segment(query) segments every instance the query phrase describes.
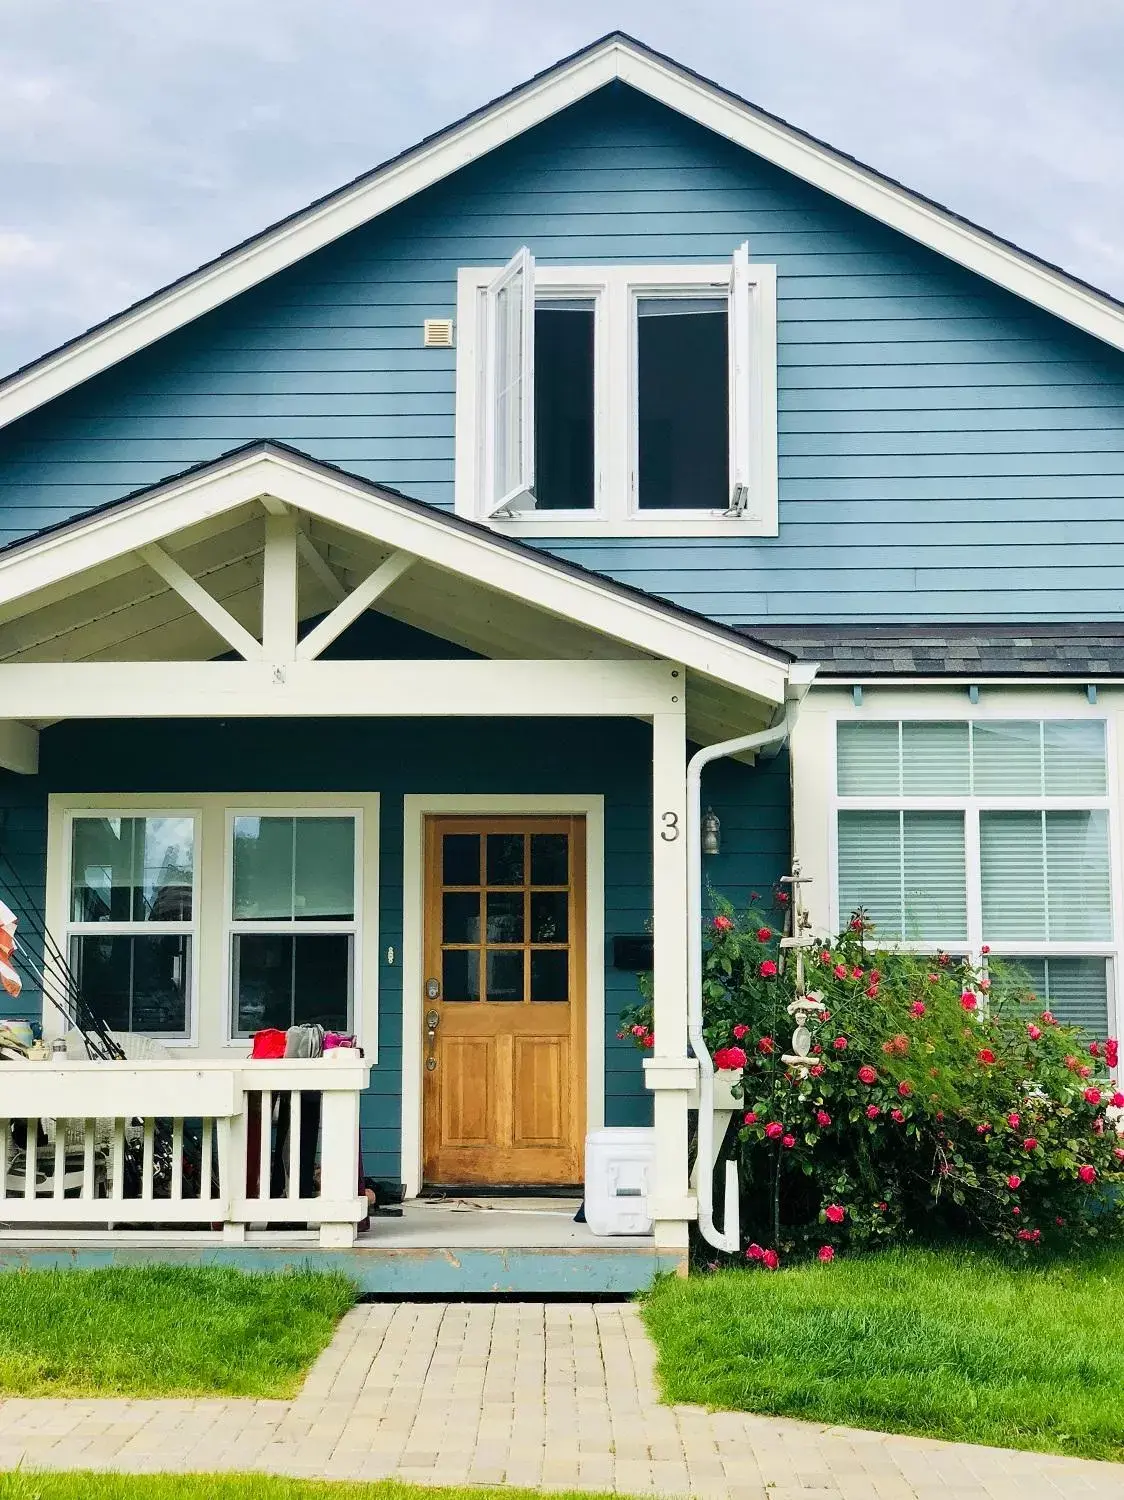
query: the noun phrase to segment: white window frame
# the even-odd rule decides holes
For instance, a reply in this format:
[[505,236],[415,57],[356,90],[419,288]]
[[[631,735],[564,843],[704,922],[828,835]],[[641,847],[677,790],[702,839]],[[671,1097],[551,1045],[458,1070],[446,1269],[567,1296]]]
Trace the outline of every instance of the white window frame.
[[[500,515],[490,514],[489,462],[490,402],[488,290],[514,266],[461,268],[458,274],[457,327],[455,513],[520,538],[734,536],[776,536],[778,529],[776,265],[751,263],[744,245],[724,264],[533,266],[534,293],[550,299],[593,300],[595,308],[594,389],[594,508],[544,512],[515,507]],[[725,297],[731,299],[730,382],[731,487],[744,484],[749,500],[742,514],[721,510],[642,511],[637,504],[637,422],[636,303],[641,297]]]
[[[143,794],[134,795],[50,793],[48,803],[45,921],[49,932],[62,935],[68,931],[70,892],[70,820],[75,816],[194,816],[196,820],[195,864],[193,898],[192,1031],[183,1039],[158,1035],[174,1052],[217,1057],[248,1054],[248,1039],[231,1035],[232,995],[228,914],[231,910],[232,868],[227,854],[228,830],[234,815],[361,815],[356,828],[356,934],[354,944],[352,1028],[368,1059],[377,1063],[379,1011],[379,889],[380,795],[373,792],[294,791],[283,793],[256,792]],[[44,1033],[48,1038],[63,1033],[62,1018],[45,1002],[43,1015]]]
[[[361,807],[310,808],[303,803],[290,806],[231,807],[226,809],[224,852],[224,948],[226,960],[226,1019],[227,1037],[231,1044],[247,1043],[252,1033],[239,1033],[236,1029],[234,982],[235,975],[234,938],[243,934],[258,934],[295,936],[350,935],[352,957],[345,1030],[354,1030],[356,1017],[356,997],[362,994],[360,926],[363,907],[363,815]],[[317,818],[351,818],[354,827],[353,850],[353,916],[350,920],[236,919],[233,914],[234,880],[234,829],[236,819],[245,817],[284,819]]]
[[[66,811],[63,821],[65,908],[63,923],[48,926],[49,931],[63,932],[62,951],[68,966],[72,968],[72,938],[84,936],[185,936],[190,939],[188,972],[186,1029],[175,1032],[151,1032],[130,1029],[130,1034],[150,1037],[168,1045],[194,1045],[197,1034],[200,952],[199,943],[202,827],[199,809],[189,806],[151,806],[140,808],[131,802],[124,801],[108,806],[78,806]],[[85,818],[100,819],[190,819],[192,823],[192,915],[190,921],[143,921],[137,920],[82,922],[72,920],[74,823]],[[61,1031],[62,1018],[53,1012]]]

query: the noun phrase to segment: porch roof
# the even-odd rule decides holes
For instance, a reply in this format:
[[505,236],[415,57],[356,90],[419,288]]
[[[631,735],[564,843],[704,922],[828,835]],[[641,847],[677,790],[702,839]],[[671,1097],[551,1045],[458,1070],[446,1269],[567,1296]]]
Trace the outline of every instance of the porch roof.
[[[781,647],[754,640],[694,612],[317,460],[283,444],[263,439],[0,549],[0,676],[29,664],[200,661],[230,653],[266,664],[286,654],[269,635],[278,608],[293,615],[289,655],[310,662],[368,608],[484,657],[500,660],[673,662],[686,668],[688,728],[692,738],[704,743],[753,729],[773,718],[789,691],[809,681],[814,670]],[[283,533],[287,527],[292,551],[291,599],[285,602]]]

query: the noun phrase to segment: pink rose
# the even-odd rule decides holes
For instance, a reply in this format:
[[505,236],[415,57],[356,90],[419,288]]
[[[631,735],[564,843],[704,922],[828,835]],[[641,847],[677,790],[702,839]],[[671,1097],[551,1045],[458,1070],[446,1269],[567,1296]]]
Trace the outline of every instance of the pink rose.
[[822,1245],[818,1252],[818,1258],[821,1263],[830,1263],[834,1260],[836,1252],[832,1246],[828,1245]]
[[779,1264],[779,1257],[777,1253],[774,1249],[768,1249],[763,1252],[762,1261],[766,1268],[773,1270],[777,1269]]
[[877,998],[879,991],[879,987],[877,983],[872,983],[865,989],[864,993],[871,998]]
[[960,1000],[961,1007],[966,1011],[973,1012],[978,1008],[978,999],[976,995],[967,991],[962,993]]
[[1114,1108],[1124,1108],[1124,1092],[1118,1091],[1114,1092],[1111,1098],[1111,1103]]
[[770,1122],[765,1127],[765,1134],[767,1138],[772,1140],[780,1138],[784,1133],[783,1126],[777,1122]]
[[820,963],[825,966],[831,965],[831,953],[827,950],[822,950],[820,956]]
[[817,1111],[816,1118],[817,1124],[822,1128],[828,1128],[831,1124],[831,1116],[822,1109]]
[[846,1210],[843,1206],[836,1203],[827,1206],[824,1211],[825,1219],[829,1222],[836,1224],[842,1223],[845,1217]]
[[885,1201],[879,1201],[875,1206],[880,1212],[884,1212],[888,1211],[888,1203]]
[[739,1041],[743,1039],[748,1033],[750,1029],[749,1026],[743,1023],[739,1023],[732,1028],[732,1033],[735,1039]]
[[1081,1182],[1087,1185],[1092,1184],[1097,1178],[1097,1173],[1096,1168],[1090,1165],[1083,1165],[1078,1168],[1077,1174]]
[[1028,1036],[1032,1041],[1036,1041],[1041,1038],[1042,1030],[1036,1025],[1032,1023],[1027,1025],[1027,1032]]
[[932,972],[928,972],[926,978],[928,983],[940,983],[940,978],[939,974]]
[[822,1076],[824,1069],[823,1065],[816,1063],[809,1070],[810,1077],[815,1078]]
[[896,1108],[891,1111],[891,1119],[896,1123],[904,1123],[905,1117],[903,1112],[899,1109]]
[[979,1135],[989,1134],[992,1128],[989,1122],[984,1122],[977,1125],[976,1130]]
[[990,945],[985,944],[982,945],[980,950],[981,954],[985,956],[989,954],[991,950]]
[[1036,1137],[1027,1137],[1022,1143],[1025,1151],[1032,1152],[1038,1148],[1039,1143]]
[[1083,1095],[1085,1102],[1091,1105],[1098,1105],[1101,1101],[1101,1094],[1100,1090],[1094,1087],[1085,1088]]
[[751,1126],[757,1122],[758,1117],[755,1111],[748,1111],[744,1117],[744,1125]]
[[902,1081],[899,1085],[897,1091],[900,1097],[907,1098],[913,1093],[913,1085],[907,1081]]
[[732,1046],[726,1049],[727,1058],[726,1067],[732,1069],[739,1070],[745,1067],[747,1060],[747,1056],[745,1052],[741,1047],[736,1046]]
[[755,1243],[751,1243],[747,1249],[746,1254],[747,1259],[758,1261],[763,1260],[765,1252],[761,1246]]
[[769,1036],[764,1036],[759,1039],[756,1049],[759,1054],[764,1055],[771,1055],[775,1049],[775,1043],[773,1038]]
[[847,969],[845,964],[840,963],[835,965],[833,972],[838,979],[845,979],[847,976]]
[[792,1150],[796,1143],[795,1137],[790,1134],[785,1134],[782,1139],[782,1148]]
[[1051,1011],[1046,1010],[1042,1013],[1040,1018],[1044,1025],[1048,1026],[1057,1025],[1056,1019]]
[[909,1006],[910,1013],[914,1016],[919,1018],[925,1015],[927,1008],[923,1002],[919,1001],[915,1001]]
[[1119,1050],[1117,1038],[1108,1038],[1105,1043],[1104,1048],[1104,1055],[1106,1064],[1108,1068],[1113,1069],[1117,1068],[1119,1057]]
[[1089,1044],[1088,1050],[1089,1054],[1095,1058],[1099,1057],[1100,1053],[1100,1047],[1098,1042],[1095,1040]]
[[777,963],[770,959],[761,962],[759,966],[759,973],[761,977],[768,978],[774,977],[777,973]]
[[724,915],[718,915],[713,918],[712,926],[714,930],[721,933],[732,930],[735,924],[732,919]]
[[833,1046],[836,1051],[842,1051],[847,1049],[848,1045],[848,1039],[844,1036],[840,1035],[834,1039]]
[[772,932],[769,927],[763,926],[757,930],[756,935],[757,939],[762,942],[766,942],[770,940],[772,936]]
[[1020,1118],[1019,1114],[1015,1112],[1010,1112],[1007,1117],[1007,1124],[1013,1129],[1017,1129],[1020,1123]]
[[1007,1177],[1007,1187],[1013,1191],[1018,1189],[1021,1184],[1022,1179],[1016,1174],[1012,1174]]
[[876,1119],[881,1112],[879,1105],[872,1104],[867,1106],[865,1112],[868,1119]]
[[877,1080],[877,1074],[875,1069],[869,1065],[864,1065],[858,1071],[858,1080],[867,1085],[873,1085]]

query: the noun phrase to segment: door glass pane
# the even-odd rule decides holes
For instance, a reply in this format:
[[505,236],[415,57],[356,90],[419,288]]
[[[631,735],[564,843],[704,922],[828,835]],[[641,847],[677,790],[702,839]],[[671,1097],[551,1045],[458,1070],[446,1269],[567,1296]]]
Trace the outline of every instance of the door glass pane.
[[442,942],[450,944],[478,943],[480,939],[480,896],[478,892],[445,892],[443,896],[443,925]]
[[524,881],[524,837],[522,833],[496,833],[487,835],[486,868],[486,884],[500,886],[522,885]]
[[290,920],[293,915],[293,888],[294,820],[290,818],[259,817],[243,815],[234,819],[233,878],[233,917],[242,920]]
[[540,892],[531,894],[531,941],[537,943],[564,943],[568,941],[568,893],[563,891],[557,892]]
[[729,444],[728,302],[726,298],[639,298],[637,305],[637,399],[638,497],[640,509],[726,509],[730,499]]
[[478,949],[445,950],[442,955],[442,999],[447,1002],[474,1002],[480,1000],[479,979],[480,953]]
[[294,854],[294,915],[297,920],[351,920],[354,915],[355,827],[352,817],[300,817],[295,819]]
[[487,942],[492,943],[524,943],[524,893],[520,892],[488,892],[487,897]]
[[480,836],[476,834],[458,834],[443,834],[442,845],[442,884],[447,885],[479,885],[481,876],[480,853]]
[[188,1031],[188,997],[190,990],[190,938],[185,935],[93,935],[73,936],[71,943],[71,964],[82,993],[110,1029],[182,1036]]
[[1042,793],[1041,726],[1040,721],[975,721],[972,730],[973,758],[973,790],[977,796],[1036,796]]
[[72,834],[72,881],[71,914],[74,921],[189,921],[191,917],[194,825],[192,818],[134,818],[90,817],[74,819]]
[[565,1002],[569,1000],[568,985],[568,950],[531,950],[531,1000],[537,1002]]
[[491,1001],[522,1001],[524,997],[524,969],[523,950],[514,951],[488,950],[487,955],[487,998]]
[[535,309],[535,494],[537,511],[560,509],[592,509],[594,502],[594,348],[595,308],[591,300],[559,301]]
[[897,796],[900,792],[899,724],[895,722],[870,722],[840,722],[837,732],[837,765],[838,791],[841,796]]
[[1043,722],[1045,781],[1045,791],[1047,796],[1103,796],[1106,792],[1105,724],[1099,720],[1048,721]]
[[531,835],[531,885],[566,885],[569,879],[568,858],[568,835],[563,833],[539,833]]

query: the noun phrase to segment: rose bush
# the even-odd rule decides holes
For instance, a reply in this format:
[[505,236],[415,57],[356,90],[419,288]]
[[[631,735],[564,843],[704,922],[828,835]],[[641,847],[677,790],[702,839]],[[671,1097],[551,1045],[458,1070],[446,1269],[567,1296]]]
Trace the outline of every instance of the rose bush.
[[[822,1254],[938,1233],[986,1235],[1030,1251],[1120,1232],[1124,1217],[1124,1091],[1111,1075],[1118,1066],[1118,1044],[1059,1024],[1017,971],[985,956],[986,972],[948,954],[921,955],[880,948],[864,915],[856,912],[838,937],[806,952],[806,988],[818,994],[827,1009],[813,1029],[812,1064],[807,1070],[784,1063],[791,1046],[795,964],[772,924],[723,903],[705,938],[704,1033],[717,1066],[740,1070],[744,1108],[735,1146],[742,1182],[743,1227],[750,1242],[784,1254]],[[644,1048],[653,1045],[649,1003],[626,1015],[621,1030]]]

